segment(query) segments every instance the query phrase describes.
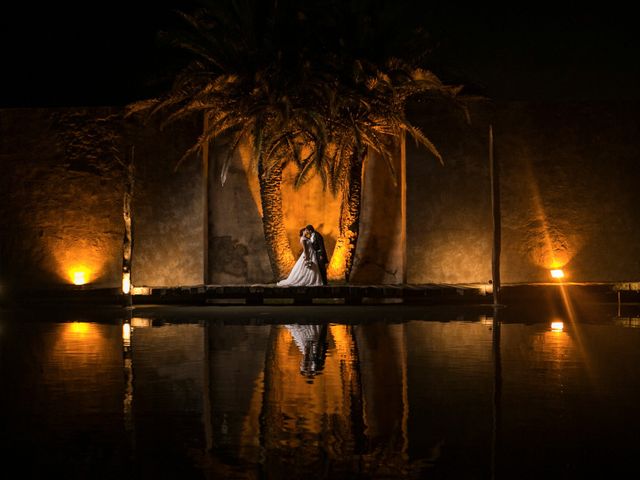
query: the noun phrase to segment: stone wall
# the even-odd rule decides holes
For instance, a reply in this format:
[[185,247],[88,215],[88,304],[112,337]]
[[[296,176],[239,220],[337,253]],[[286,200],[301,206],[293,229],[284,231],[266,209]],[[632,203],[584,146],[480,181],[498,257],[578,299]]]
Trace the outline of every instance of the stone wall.
[[191,147],[201,130],[201,124],[197,122],[178,124],[161,130],[157,124],[143,126],[133,121],[127,124],[127,139],[134,145],[135,181],[132,205],[133,227],[132,284],[140,286],[169,286],[202,284],[204,279],[205,212],[201,157],[196,156],[185,159],[178,167],[178,162],[186,150]]
[[[563,267],[569,280],[598,282],[637,281],[640,277],[640,209],[636,208],[640,153],[640,130],[635,103],[494,103],[477,101],[470,104],[470,124],[460,111],[443,104],[412,103],[408,115],[434,142],[444,157],[444,165],[408,140],[406,144],[406,271],[403,246],[402,189],[394,187],[382,163],[371,157],[365,173],[361,234],[352,279],[353,283],[399,283],[405,273],[408,283],[486,283],[491,277],[492,228],[488,160],[488,127],[493,124],[502,195],[502,279],[504,283],[548,281],[551,266]],[[122,261],[124,171],[122,163],[130,147],[134,147],[135,181],[133,200],[134,237],[132,283],[138,286],[198,285],[207,279],[211,283],[267,283],[273,280],[263,238],[258,187],[246,147],[238,152],[224,187],[220,186],[218,157],[224,152],[212,151],[208,189],[209,209],[205,217],[206,184],[199,158],[189,158],[175,171],[176,162],[201,131],[201,122],[193,121],[162,130],[155,124],[143,125],[135,120],[123,120],[119,108],[71,108],[67,109],[0,109],[0,272],[3,291],[69,285],[76,270],[83,270],[91,287],[119,287]],[[297,231],[310,222],[324,234],[330,255],[338,232],[339,201],[315,177],[297,191],[287,185],[283,190],[285,222],[294,255],[298,256]],[[285,183],[290,183],[295,171],[285,170]]]
[[490,187],[487,154],[487,130],[491,113],[487,104],[469,104],[471,123],[467,123],[463,111],[447,105],[437,104],[415,104],[410,112],[410,118],[433,142],[444,159],[444,165],[424,148],[418,148],[411,139],[406,140],[407,186],[407,282],[412,283],[441,283],[486,282],[491,278],[491,255],[492,249]]
[[99,287],[119,286],[122,257],[122,197],[121,167],[115,159],[118,155],[121,126],[116,109],[97,109],[26,110],[14,109],[0,111],[0,242],[2,283],[5,290],[42,287],[71,283],[76,272],[82,272],[88,282]]
[[470,106],[471,124],[465,123],[464,116],[454,110],[416,105],[410,114],[438,146],[445,159],[444,167],[408,144],[407,163],[407,234],[408,280],[414,283],[450,283],[487,282],[491,277],[491,250],[492,238],[490,188],[488,164],[488,126],[493,123],[496,157],[500,165],[502,225],[502,281],[506,283],[549,281],[549,268],[562,267],[571,281],[611,282],[638,279],[640,275],[640,246],[635,240],[640,234],[640,213],[637,207],[637,184],[640,179],[640,124],[636,119],[637,103],[535,103],[515,102],[496,104],[478,102]]
[[121,285],[122,255],[124,230],[123,213],[124,176],[129,146],[134,145],[136,174],[133,205],[134,254],[132,279],[134,284],[171,285],[203,283],[203,215],[202,183],[198,161],[191,160],[175,173],[173,166],[198,133],[198,124],[184,124],[162,131],[155,125],[144,126],[135,121],[123,121],[121,110],[116,108],[69,108],[65,109],[0,109],[0,281],[4,292],[72,285],[76,275],[82,275],[90,288],[116,288]]

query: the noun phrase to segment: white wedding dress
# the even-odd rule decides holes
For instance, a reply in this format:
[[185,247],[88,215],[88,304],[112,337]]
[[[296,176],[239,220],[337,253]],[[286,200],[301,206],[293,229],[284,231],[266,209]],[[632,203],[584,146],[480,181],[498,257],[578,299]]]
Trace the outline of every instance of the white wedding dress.
[[[321,286],[323,285],[316,254],[312,247],[310,240],[303,236],[300,240],[303,250],[288,277],[278,282],[277,286],[287,287],[290,286]],[[312,262],[311,266],[307,266],[306,261],[307,254]]]

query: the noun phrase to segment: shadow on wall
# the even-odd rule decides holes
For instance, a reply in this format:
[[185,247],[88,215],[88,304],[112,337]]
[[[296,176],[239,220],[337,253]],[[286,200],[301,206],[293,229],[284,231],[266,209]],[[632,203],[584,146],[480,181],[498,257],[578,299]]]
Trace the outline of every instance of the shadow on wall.
[[[259,187],[257,175],[251,164],[250,148],[244,145],[237,151],[229,169],[224,187],[220,181],[220,162],[215,159],[227,154],[222,147],[215,149],[211,154],[213,171],[210,181],[209,254],[209,271],[211,282],[215,284],[225,284],[268,283],[275,282],[268,258],[261,217],[262,213]],[[284,221],[290,244],[295,258],[300,255],[299,230],[308,224],[312,224],[324,236],[327,252],[331,256],[338,233],[338,223],[340,208],[340,198],[332,195],[328,189],[324,189],[320,178],[313,177],[297,190],[292,187],[296,173],[294,166],[288,166],[283,173],[282,194]]]
[[202,284],[204,275],[204,207],[201,158],[191,157],[187,159],[176,169],[177,162],[199,134],[202,125],[196,121],[182,121],[160,131],[158,124],[143,126],[131,120],[127,125],[127,136],[135,145],[135,181],[132,204],[133,216],[133,227],[132,284],[138,286],[173,286]]
[[217,284],[269,283],[273,281],[271,269],[264,238],[259,208],[259,194],[251,191],[249,179],[244,166],[249,162],[245,148],[235,151],[224,186],[220,179],[221,159],[228,154],[224,144],[210,151],[209,205],[208,232],[209,245],[208,250],[208,270],[210,283]]

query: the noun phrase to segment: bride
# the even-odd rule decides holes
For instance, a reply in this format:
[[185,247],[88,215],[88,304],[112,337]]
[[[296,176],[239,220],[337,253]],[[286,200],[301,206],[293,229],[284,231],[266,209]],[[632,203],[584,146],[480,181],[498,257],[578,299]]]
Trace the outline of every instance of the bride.
[[317,260],[316,253],[312,247],[310,239],[307,236],[308,232],[306,228],[300,229],[300,243],[302,247],[302,252],[290,273],[288,277],[278,282],[276,286],[322,286],[323,284]]

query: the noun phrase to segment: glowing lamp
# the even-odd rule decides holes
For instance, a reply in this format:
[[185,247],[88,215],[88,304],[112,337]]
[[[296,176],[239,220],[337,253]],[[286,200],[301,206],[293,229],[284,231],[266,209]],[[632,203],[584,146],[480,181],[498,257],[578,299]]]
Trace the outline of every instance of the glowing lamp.
[[489,325],[489,326],[493,325],[494,319],[493,317],[484,315],[480,315],[479,318],[481,324],[485,325]]
[[551,324],[551,331],[556,332],[562,332],[564,327],[564,323],[561,321],[553,321]]
[[564,273],[562,269],[551,269],[550,272],[551,277],[555,279],[560,279],[565,277]]
[[87,283],[87,275],[85,271],[76,271],[72,272],[73,283],[76,285],[83,285]]
[[130,273],[126,272],[128,273],[123,273],[122,284],[122,290],[124,294],[129,294],[131,290]]
[[131,294],[134,295],[150,295],[151,293],[151,288],[147,287],[138,287],[132,286],[131,289]]
[[71,322],[68,327],[68,331],[76,335],[85,335],[89,332],[90,328],[90,324],[85,322]]
[[132,328],[152,327],[152,320],[150,319],[138,317],[133,317],[130,322]]
[[131,338],[131,326],[130,324],[125,322],[124,324],[123,322],[123,329],[122,334],[123,342],[124,346],[130,346]]

